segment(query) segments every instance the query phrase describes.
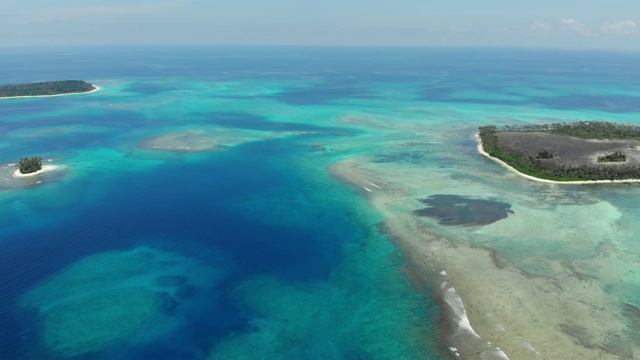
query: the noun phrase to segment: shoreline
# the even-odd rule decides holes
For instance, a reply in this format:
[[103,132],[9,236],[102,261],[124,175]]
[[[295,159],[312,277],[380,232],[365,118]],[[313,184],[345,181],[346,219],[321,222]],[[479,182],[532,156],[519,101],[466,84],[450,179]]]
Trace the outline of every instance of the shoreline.
[[20,99],[37,98],[56,97],[72,95],[88,94],[97,92],[101,89],[100,87],[92,84],[93,88],[95,89],[85,92],[77,92],[60,94],[48,95],[40,95],[20,96],[4,97],[0,97],[0,100],[9,99]]
[[59,168],[59,166],[55,165],[43,165],[41,170],[39,170],[35,172],[26,174],[22,174],[19,169],[16,169],[16,170],[12,172],[12,177],[17,178],[26,178],[31,177],[42,174],[43,173],[55,170]]
[[611,180],[590,180],[568,181],[561,181],[538,178],[530,175],[524,174],[502,160],[491,156],[491,155],[484,151],[479,133],[475,133],[475,137],[477,142],[477,149],[480,154],[484,156],[506,168],[510,171],[517,174],[522,177],[531,180],[543,183],[551,184],[570,185],[581,185],[604,184],[612,184],[635,183],[640,183],[640,179]]

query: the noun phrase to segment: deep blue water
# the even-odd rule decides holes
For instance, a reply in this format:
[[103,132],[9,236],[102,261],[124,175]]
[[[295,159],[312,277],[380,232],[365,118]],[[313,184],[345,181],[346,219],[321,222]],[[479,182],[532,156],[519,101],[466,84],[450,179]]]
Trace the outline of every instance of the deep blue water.
[[[277,159],[291,153],[291,147],[286,142],[274,141],[244,146],[237,151],[197,163],[200,175],[195,177],[190,173],[194,165],[168,164],[158,170],[132,177],[121,177],[113,181],[107,197],[92,205],[88,211],[76,212],[74,208],[65,209],[70,223],[47,227],[45,236],[42,229],[13,233],[0,242],[2,257],[0,264],[0,306],[3,310],[0,319],[4,326],[0,335],[3,355],[7,358],[20,358],[34,339],[27,335],[35,331],[29,325],[29,319],[16,319],[15,301],[24,291],[63,267],[92,253],[148,245],[213,262],[224,258],[222,265],[230,268],[230,274],[218,290],[229,295],[235,283],[257,274],[268,274],[293,281],[310,282],[324,280],[340,260],[346,235],[353,237],[361,236],[361,224],[353,223],[344,204],[327,202],[296,210],[308,213],[306,223],[293,227],[277,226],[261,221],[259,216],[245,214],[232,207],[238,198],[259,197],[265,192],[298,189],[305,191],[303,182]],[[206,320],[189,330],[194,332],[190,340],[196,343],[200,332],[207,332],[207,338],[216,333],[223,335],[246,327],[246,315],[242,309],[234,308],[233,300],[223,298],[221,303],[199,314],[203,318],[216,319],[208,324]],[[147,348],[144,358],[174,358],[177,349],[165,343],[160,350],[155,346]],[[35,212],[35,216],[47,216],[47,209]],[[217,254],[208,259],[207,248]]]

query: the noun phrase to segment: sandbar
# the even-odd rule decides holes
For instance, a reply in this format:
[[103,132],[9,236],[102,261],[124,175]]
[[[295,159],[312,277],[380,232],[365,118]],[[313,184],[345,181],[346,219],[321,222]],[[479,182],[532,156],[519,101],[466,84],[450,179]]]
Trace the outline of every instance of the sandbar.
[[543,183],[551,184],[570,185],[582,185],[603,184],[626,183],[640,183],[640,179],[609,180],[592,180],[570,181],[559,181],[539,178],[529,175],[523,173],[514,168],[505,162],[488,154],[483,148],[481,139],[478,133],[476,133],[475,137],[477,141],[477,149],[480,154],[492,160],[506,168],[510,171],[517,174],[522,177],[531,180]]
[[50,171],[56,170],[59,166],[53,165],[43,165],[41,169],[35,172],[26,174],[21,173],[19,169],[16,169],[11,175],[15,178],[22,178],[35,176]]
[[94,88],[93,90],[85,92],[76,92],[60,94],[48,95],[44,95],[24,96],[2,97],[0,97],[0,100],[9,99],[17,99],[36,98],[57,97],[62,96],[73,95],[88,94],[96,92],[101,89],[100,87],[92,84]]

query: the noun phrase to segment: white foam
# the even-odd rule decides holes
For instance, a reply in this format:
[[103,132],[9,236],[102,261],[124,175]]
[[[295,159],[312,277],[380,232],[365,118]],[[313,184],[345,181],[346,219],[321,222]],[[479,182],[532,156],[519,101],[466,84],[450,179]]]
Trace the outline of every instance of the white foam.
[[536,356],[537,357],[541,355],[531,344],[525,342],[524,345],[524,347],[528,350],[532,351]]
[[378,189],[381,189],[381,187],[371,182],[368,182],[370,185]]
[[481,338],[475,331],[472,327],[466,313],[466,310],[463,303],[461,299],[453,287],[452,287],[444,291],[444,299],[451,311],[454,319],[458,327],[456,333],[462,332],[472,336],[476,338]]
[[[462,300],[453,287],[444,290],[443,295],[444,299],[452,314],[452,318],[458,327],[455,332],[458,335],[462,334],[473,337],[480,340],[481,338],[472,327],[466,313],[466,310],[462,301]],[[489,352],[496,358],[504,360],[510,360],[500,348],[496,347]],[[487,346],[493,347],[491,343],[487,342]]]
[[446,276],[447,274],[448,273],[444,270],[443,270],[439,273],[443,276]]
[[363,186],[364,189],[369,192],[371,192],[373,191],[368,188]]
[[500,348],[496,348],[495,351],[495,355],[501,359],[506,360],[510,360],[507,356]]
[[461,359],[461,356],[458,351],[456,347],[452,346],[449,346],[448,348],[452,355],[457,359]]

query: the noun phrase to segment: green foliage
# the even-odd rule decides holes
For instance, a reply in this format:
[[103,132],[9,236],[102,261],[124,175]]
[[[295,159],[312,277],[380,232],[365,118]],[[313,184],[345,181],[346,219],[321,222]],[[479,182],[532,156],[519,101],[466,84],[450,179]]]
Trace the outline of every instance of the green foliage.
[[93,85],[87,82],[78,80],[65,80],[61,81],[56,81],[20,84],[8,85],[0,85],[0,97],[31,96],[54,95],[73,93],[89,92],[95,89]]
[[522,173],[539,178],[560,181],[597,180],[611,180],[640,179],[640,167],[631,166],[627,165],[623,166],[591,166],[585,165],[574,167],[538,159],[507,147],[500,147],[497,135],[498,129],[494,126],[479,127],[479,134],[485,151],[490,155],[503,161]]
[[599,156],[598,158],[598,162],[605,162],[603,163],[612,162],[625,162],[626,160],[626,156],[624,153],[620,152],[614,152],[614,153],[603,155],[605,156]]
[[551,159],[554,157],[552,153],[546,150],[545,150],[538,152],[537,160],[538,159]]
[[42,169],[42,157],[34,157],[28,158],[24,157],[26,158],[21,158],[17,165],[16,165],[19,169],[22,174],[26,174],[35,172]]
[[544,132],[561,135],[571,136],[586,139],[631,139],[640,140],[640,126],[628,125],[619,123],[615,123],[600,121],[578,121],[580,122],[560,123],[537,125],[533,124],[529,125],[505,126],[499,131],[520,132]]

